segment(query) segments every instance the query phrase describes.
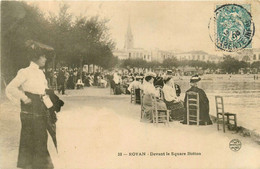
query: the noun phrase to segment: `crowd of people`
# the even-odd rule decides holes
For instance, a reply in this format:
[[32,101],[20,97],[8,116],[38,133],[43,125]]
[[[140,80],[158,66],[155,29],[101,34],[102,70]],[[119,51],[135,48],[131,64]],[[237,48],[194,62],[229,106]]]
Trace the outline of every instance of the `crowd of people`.
[[168,70],[165,74],[161,75],[151,72],[147,72],[145,75],[141,74],[130,74],[124,78],[125,77],[120,75],[117,71],[113,74],[113,78],[111,82],[111,88],[116,95],[124,92],[122,91],[128,91],[124,94],[130,94],[131,90],[134,90],[135,95],[136,103],[141,103],[141,90],[143,94],[142,105],[145,110],[145,121],[153,122],[152,113],[152,109],[153,109],[151,96],[155,96],[157,99],[156,103],[157,109],[164,110],[170,110],[170,121],[179,121],[184,124],[187,124],[187,113],[186,108],[187,98],[187,92],[192,91],[198,93],[199,97],[199,105],[200,103],[199,114],[200,118],[199,125],[208,125],[213,124],[209,116],[209,101],[206,94],[202,89],[198,88],[198,84],[201,79],[198,75],[191,76],[190,83],[191,88],[185,93],[185,98],[183,102],[180,98],[181,87],[173,81],[173,74],[171,70]]
[[[116,95],[125,94],[131,94],[131,90],[134,90],[135,96],[135,103],[141,104],[141,90],[143,93],[143,104],[145,111],[145,117],[146,121],[152,122],[152,102],[151,97],[152,95],[158,98],[157,101],[157,108],[163,110],[170,110],[170,121],[179,121],[184,124],[187,124],[186,95],[184,100],[180,99],[181,90],[181,86],[175,83],[173,79],[174,73],[170,70],[169,70],[163,74],[157,74],[152,72],[142,73],[138,73],[120,72],[116,70],[112,72],[105,72],[88,73],[84,72],[80,73],[80,69],[71,69],[61,68],[60,70],[55,72],[53,77],[50,69],[46,74],[46,77],[50,86],[55,86],[59,93],[65,94],[65,89],[79,89],[84,87],[97,86],[106,88],[106,87],[110,86],[112,93]],[[198,83],[201,79],[197,74],[190,79],[190,84],[191,88],[186,92],[193,91],[199,94],[200,110],[200,125],[212,124],[212,123],[209,117],[209,102],[206,93],[202,89],[198,88]]]
[[52,69],[48,69],[46,73],[45,73],[47,81],[48,81],[48,86],[58,90],[59,93],[65,94],[65,90],[68,89],[79,89],[84,87],[84,86],[88,87],[92,86],[96,86],[107,87],[108,85],[108,74],[99,72],[93,73],[88,73],[83,71],[82,74],[80,70],[81,69],[76,68],[72,69],[68,69],[63,67],[53,73],[52,74]]

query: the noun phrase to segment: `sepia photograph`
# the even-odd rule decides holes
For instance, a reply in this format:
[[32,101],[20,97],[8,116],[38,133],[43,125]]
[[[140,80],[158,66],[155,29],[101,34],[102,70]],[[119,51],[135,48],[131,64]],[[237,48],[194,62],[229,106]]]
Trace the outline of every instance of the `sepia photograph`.
[[227,1],[226,0],[204,1],[189,0],[185,1],[136,1],[128,0],[120,1],[78,0],[74,1],[58,0],[38,1],[19,1],[1,1],[1,54],[0,61],[1,65],[0,118],[0,169],[173,169],[260,169],[260,11],[260,0]]

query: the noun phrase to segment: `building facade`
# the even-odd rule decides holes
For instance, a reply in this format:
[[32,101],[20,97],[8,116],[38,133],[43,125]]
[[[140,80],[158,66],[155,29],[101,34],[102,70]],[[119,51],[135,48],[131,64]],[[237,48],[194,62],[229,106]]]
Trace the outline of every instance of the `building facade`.
[[200,50],[201,51],[193,51],[180,53],[176,53],[175,55],[177,59],[181,61],[182,60],[195,60],[207,62],[213,62],[217,63],[223,60],[223,57],[218,56],[209,54],[205,52]]
[[251,63],[255,62],[260,61],[260,48],[254,48],[252,49],[245,49],[241,51],[235,53],[234,56],[234,57],[240,61],[244,61],[250,63]]

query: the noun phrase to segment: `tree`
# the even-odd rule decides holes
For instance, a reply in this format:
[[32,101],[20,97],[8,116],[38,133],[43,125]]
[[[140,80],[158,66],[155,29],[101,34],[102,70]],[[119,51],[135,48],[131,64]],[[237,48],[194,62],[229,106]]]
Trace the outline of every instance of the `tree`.
[[53,47],[56,54],[56,64],[59,63],[59,65],[73,67],[78,66],[82,67],[83,64],[95,64],[107,68],[116,65],[118,60],[113,56],[112,51],[115,45],[111,39],[108,30],[107,24],[110,20],[101,19],[97,16],[88,18],[89,17],[77,17],[73,23],[73,16],[68,12],[69,6],[65,3],[61,3],[58,15],[50,14],[49,17],[44,17],[44,15],[37,7],[28,5],[26,2],[10,1],[4,1],[0,4],[2,8],[1,13],[1,28],[2,32],[1,35],[2,63],[2,67],[1,76],[7,77],[7,83],[16,74],[17,70],[28,65],[27,54],[25,44],[26,41],[30,39],[44,43]]
[[213,62],[208,62],[210,61],[206,62],[206,69],[213,70],[213,71],[217,70],[218,66],[218,64]]
[[255,61],[257,62],[253,62],[251,65],[251,68],[258,68],[256,69],[260,70],[260,61]]
[[74,57],[73,43],[72,26],[72,15],[68,13],[69,6],[65,3],[62,3],[60,6],[58,15],[56,17],[54,14],[50,14],[49,18],[48,18],[51,29],[50,32],[51,36],[49,40],[50,45],[54,47],[56,55],[56,59],[57,63],[63,64],[72,63],[70,64],[75,64],[76,60]]
[[122,66],[124,68],[145,68],[149,67],[148,64],[150,63],[140,58],[135,58],[137,59],[127,59],[123,61]]
[[16,75],[16,73],[20,68],[25,67],[29,64],[27,57],[27,50],[25,44],[26,41],[30,39],[44,43],[50,45],[48,44],[49,34],[49,26],[48,21],[44,18],[43,13],[41,13],[37,7],[27,5],[26,2],[10,1],[3,1],[1,4],[1,31],[2,29],[1,36],[1,60],[3,64],[1,66],[1,73],[2,77],[4,76],[7,83]]
[[157,68],[161,66],[161,65],[162,64],[157,61],[152,61],[147,63],[147,68],[149,68],[153,69]]
[[172,57],[174,58],[168,58],[163,61],[162,66],[166,68],[171,69],[174,67],[176,68],[178,65],[178,61],[176,57]]
[[224,61],[220,63],[220,67],[228,73],[238,73],[238,70],[244,66],[245,66],[244,62],[240,62],[237,60],[228,55],[229,56],[225,56],[224,59]]

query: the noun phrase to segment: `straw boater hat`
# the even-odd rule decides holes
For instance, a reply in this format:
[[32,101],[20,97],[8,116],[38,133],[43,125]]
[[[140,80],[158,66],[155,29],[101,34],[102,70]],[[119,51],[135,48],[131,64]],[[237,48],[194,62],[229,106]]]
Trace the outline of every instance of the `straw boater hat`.
[[152,72],[147,72],[145,75],[145,77],[151,76],[152,77],[156,77],[156,74]]
[[197,75],[193,75],[190,80],[190,83],[195,83],[200,81],[202,79]]

